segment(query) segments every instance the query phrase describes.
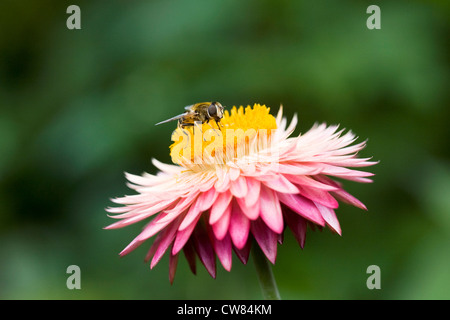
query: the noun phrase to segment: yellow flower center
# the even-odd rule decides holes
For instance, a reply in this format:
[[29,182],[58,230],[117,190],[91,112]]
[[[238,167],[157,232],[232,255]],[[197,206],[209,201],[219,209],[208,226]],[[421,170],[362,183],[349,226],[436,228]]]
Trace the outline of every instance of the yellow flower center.
[[225,110],[224,115],[220,122],[218,127],[214,121],[204,122],[206,123],[186,127],[182,129],[178,127],[172,134],[172,141],[175,141],[170,147],[170,154],[173,162],[192,169],[192,165],[208,165],[223,164],[250,155],[254,152],[269,146],[271,137],[277,127],[276,119],[269,113],[270,109],[264,105],[254,104],[253,109],[250,105],[244,109],[242,105],[239,108],[233,107],[230,112]]

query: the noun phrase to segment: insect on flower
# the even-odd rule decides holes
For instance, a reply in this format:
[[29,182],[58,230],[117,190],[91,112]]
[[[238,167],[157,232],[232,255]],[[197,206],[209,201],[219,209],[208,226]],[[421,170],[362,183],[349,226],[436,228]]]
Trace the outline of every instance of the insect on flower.
[[191,105],[185,107],[186,112],[184,113],[158,123],[156,125],[169,122],[171,121],[178,120],[178,127],[182,129],[189,126],[194,126],[198,122],[202,124],[207,123],[211,120],[214,120],[218,128],[220,129],[219,123],[223,116],[224,107],[218,102],[204,102]]
[[[136,175],[127,173],[128,185],[136,193],[112,199],[118,206],[106,209],[116,221],[104,229],[116,229],[147,221],[142,230],[121,252],[121,256],[126,255],[148,241],[152,243],[145,258],[153,269],[165,253],[169,253],[169,281],[173,283],[179,254],[184,253],[191,269],[195,274],[197,256],[212,277],[216,277],[216,256],[226,271],[231,271],[233,250],[241,262],[247,263],[251,247],[259,248],[273,265],[276,261],[278,244],[281,244],[285,230],[290,229],[300,246],[304,247],[307,227],[328,227],[337,234],[341,235],[341,227],[335,211],[339,206],[338,200],[365,210],[367,206],[345,190],[343,182],[335,179],[366,183],[372,182],[373,173],[356,169],[377,164],[369,158],[360,158],[358,153],[367,145],[365,141],[354,144],[357,138],[351,131],[338,130],[338,125],[314,124],[311,129],[297,136],[291,136],[297,124],[297,115],[293,117],[289,125],[280,108],[276,116],[270,115],[270,108],[263,105],[233,107],[225,112],[219,102],[190,105],[186,113],[165,121],[178,120],[178,127],[172,136],[179,137],[190,132],[194,125],[199,125],[206,135],[210,119],[220,122],[227,129],[210,141],[201,139],[199,144],[187,143],[181,139],[171,139],[170,153],[173,164],[165,164],[153,159],[153,163],[160,171],[155,175],[147,173]],[[214,143],[214,153],[210,150]]]

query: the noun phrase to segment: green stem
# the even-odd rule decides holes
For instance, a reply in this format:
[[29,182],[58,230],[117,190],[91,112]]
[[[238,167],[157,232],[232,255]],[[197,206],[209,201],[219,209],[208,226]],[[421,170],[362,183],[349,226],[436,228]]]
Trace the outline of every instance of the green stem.
[[271,265],[257,243],[252,246],[252,255],[258,278],[263,295],[264,299],[269,300],[281,300],[276,283],[275,279],[273,275]]

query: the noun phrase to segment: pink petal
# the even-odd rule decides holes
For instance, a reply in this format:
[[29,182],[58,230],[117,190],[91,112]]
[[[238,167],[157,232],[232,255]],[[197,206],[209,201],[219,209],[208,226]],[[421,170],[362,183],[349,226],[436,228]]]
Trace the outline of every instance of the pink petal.
[[249,207],[256,203],[259,199],[261,182],[256,179],[248,177],[247,178],[247,187],[249,191],[244,199],[247,206]]
[[176,271],[178,260],[178,254],[174,255],[170,254],[169,263],[169,279],[171,286],[173,283]]
[[240,176],[240,177],[233,181],[231,181],[230,188],[231,194],[236,197],[238,198],[242,198],[246,197],[248,189],[247,188],[246,178],[242,176]]
[[290,210],[285,208],[283,211],[285,214],[286,223],[291,230],[294,236],[298,242],[301,248],[303,249],[305,244],[307,227],[307,221],[302,217],[296,213]]
[[157,249],[152,259],[150,266],[150,268],[153,268],[159,261],[173,241],[179,225],[179,221],[176,221],[173,223],[165,230]]
[[230,204],[225,210],[225,211],[222,215],[219,220],[212,225],[212,229],[216,238],[220,240],[224,238],[228,232],[230,221],[231,212],[232,208],[232,204]]
[[282,213],[280,205],[277,194],[269,188],[262,186],[260,193],[260,215],[268,227],[272,229],[275,232],[279,234],[283,231],[283,220]]
[[274,232],[266,225],[262,219],[258,219],[251,222],[251,230],[253,235],[255,239],[266,256],[271,263],[274,264],[276,259],[277,253],[277,246],[278,234]]
[[248,218],[241,211],[237,203],[233,201],[232,206],[230,220],[229,232],[233,243],[238,249],[242,249],[246,242],[249,234],[250,226],[250,222]]
[[218,196],[215,202],[211,208],[211,212],[209,222],[210,224],[214,224],[219,220],[226,210],[229,205],[231,201],[232,197],[231,193],[227,191],[228,192],[220,193]]
[[202,212],[200,209],[201,205],[202,205],[201,201],[199,201],[200,196],[195,202],[196,203],[192,204],[190,208],[179,228],[180,231],[188,227],[195,220],[200,216]]
[[207,191],[202,193],[201,193],[197,201],[199,202],[198,206],[199,206],[200,211],[205,211],[209,209],[215,202],[215,201],[219,195],[214,188],[212,188]]
[[189,239],[197,223],[201,216],[202,215],[198,215],[197,217],[189,226],[182,230],[178,230],[178,232],[177,232],[172,250],[172,254],[174,254],[174,255],[180,251]]
[[340,235],[341,235],[341,228],[338,220],[333,209],[324,206],[319,204],[320,203],[315,203],[316,206],[319,210],[322,216],[326,222],[329,227],[334,231]]
[[333,209],[338,208],[339,204],[335,198],[334,198],[326,191],[314,188],[309,188],[302,186],[298,186],[301,195],[315,202],[316,202]]
[[195,230],[194,235],[194,247],[200,259],[200,260],[207,270],[211,277],[215,278],[216,272],[215,254],[209,238],[208,237],[206,231],[200,224]]
[[279,193],[278,196],[279,200],[291,209],[298,214],[311,221],[322,226],[325,226],[325,221],[317,208],[311,200],[307,199],[300,195],[284,194]]
[[327,191],[331,191],[336,190],[339,188],[323,183],[322,183],[312,178],[307,176],[297,175],[286,175],[286,178],[290,180],[293,184],[294,183],[307,187],[309,187],[321,189]]
[[144,263],[145,261],[146,263],[152,258],[156,251],[163,237],[163,233],[159,233],[156,237],[151,246],[144,259]]
[[299,192],[298,188],[287,179],[287,178],[282,175],[278,175],[276,179],[265,181],[264,180],[264,184],[271,189],[278,192],[283,193],[297,193]]
[[359,200],[344,190],[342,189],[338,190],[331,193],[338,199],[344,202],[362,209],[367,211],[367,207]]
[[247,216],[248,219],[253,220],[257,219],[259,217],[260,211],[260,202],[258,201],[254,204],[250,206],[247,206],[245,199],[240,198],[236,198],[236,200],[243,213]]

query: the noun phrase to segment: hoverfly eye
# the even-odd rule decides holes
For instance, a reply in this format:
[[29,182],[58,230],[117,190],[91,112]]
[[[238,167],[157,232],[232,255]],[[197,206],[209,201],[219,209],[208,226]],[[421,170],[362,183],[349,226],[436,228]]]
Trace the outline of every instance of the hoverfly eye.
[[212,117],[216,116],[217,112],[217,108],[215,104],[211,104],[208,108],[208,113],[210,117]]

